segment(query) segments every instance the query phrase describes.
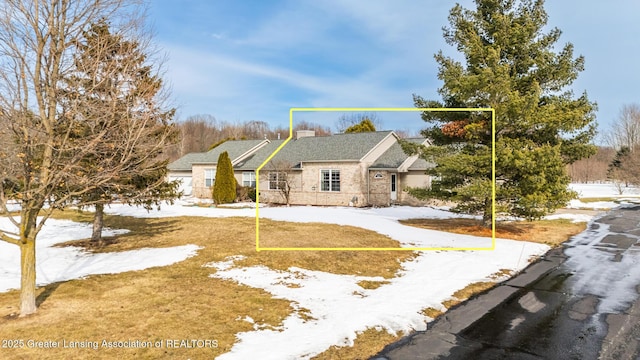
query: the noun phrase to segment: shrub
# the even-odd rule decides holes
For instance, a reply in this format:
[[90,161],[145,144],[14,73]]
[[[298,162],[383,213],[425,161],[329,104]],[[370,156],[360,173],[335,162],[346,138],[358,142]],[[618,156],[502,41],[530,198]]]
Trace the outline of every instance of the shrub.
[[214,183],[212,196],[215,204],[219,204],[232,203],[236,198],[236,181],[234,176],[232,164],[227,152],[221,153],[218,159],[215,182]]
[[249,191],[248,194],[249,199],[253,201],[254,202],[256,202],[256,189],[252,187]]
[[254,187],[246,186],[242,186],[238,184],[236,190],[236,201],[241,202],[251,201],[255,202],[256,200],[256,191]]

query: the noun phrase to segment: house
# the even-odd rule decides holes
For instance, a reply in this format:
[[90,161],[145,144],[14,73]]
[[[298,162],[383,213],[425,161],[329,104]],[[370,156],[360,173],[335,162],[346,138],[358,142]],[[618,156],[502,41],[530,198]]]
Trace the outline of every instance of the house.
[[[237,140],[224,142],[208,152],[196,153],[190,153],[173,162],[168,165],[168,180],[181,180],[181,185],[180,189],[184,195],[191,195],[197,198],[211,198],[212,195],[211,190],[215,179],[215,175],[218,158],[222,152],[227,151],[235,171],[235,166],[249,157],[253,155],[262,147],[270,143],[268,140]],[[236,179],[241,184],[248,186],[255,186],[255,173],[246,175],[247,179],[243,178],[242,172],[239,176],[236,171]]]
[[[260,201],[279,203],[286,202],[283,190],[285,183],[290,189],[288,195],[290,204],[311,205],[375,206],[387,206],[391,204],[418,204],[423,203],[403,190],[409,187],[430,187],[430,177],[424,173],[430,164],[416,156],[408,156],[401,149],[398,136],[392,131],[340,134],[316,137],[313,131],[304,130],[296,132],[296,137],[286,144],[260,171]],[[199,198],[211,198],[211,185],[215,179],[215,168],[218,155],[225,150],[229,153],[237,181],[244,186],[255,186],[255,171],[285,140],[245,140],[226,142],[208,152],[188,154],[169,165],[169,175],[171,179],[183,179],[185,194],[190,182],[193,196]],[[407,139],[416,143],[427,144],[426,139]]]

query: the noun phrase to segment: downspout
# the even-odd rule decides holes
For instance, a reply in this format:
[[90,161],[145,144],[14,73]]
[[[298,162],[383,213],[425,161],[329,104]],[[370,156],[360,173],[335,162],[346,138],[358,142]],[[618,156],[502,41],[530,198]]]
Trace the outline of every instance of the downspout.
[[370,170],[368,167],[367,176],[367,205],[370,206],[371,206],[370,199]]

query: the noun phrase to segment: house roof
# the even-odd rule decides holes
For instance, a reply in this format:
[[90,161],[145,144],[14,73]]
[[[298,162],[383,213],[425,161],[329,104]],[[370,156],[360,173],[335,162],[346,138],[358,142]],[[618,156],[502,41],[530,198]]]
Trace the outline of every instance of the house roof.
[[233,141],[227,141],[219,145],[206,153],[205,161],[201,161],[197,163],[207,163],[216,164],[221,153],[225,151],[227,152],[233,164],[238,157],[243,155],[255,147],[263,143],[269,142],[266,140],[235,140]]
[[[429,162],[424,159],[420,157],[417,157],[407,168],[407,170],[426,170],[435,167],[435,165],[433,162]],[[421,138],[411,138],[406,140],[411,141],[416,143],[423,144],[424,144],[426,140],[427,139]]]
[[243,159],[234,166],[234,170],[254,170],[264,162],[285,140],[271,140],[269,143],[262,147],[257,151]]
[[434,167],[435,165],[434,163],[428,162],[422,158],[418,158],[406,169],[411,170],[426,170]]
[[172,163],[168,164],[167,168],[172,171],[192,171],[192,164],[204,161],[206,158],[207,153],[189,153],[180,158]]
[[[291,140],[273,157],[273,161],[283,161],[291,164],[292,168],[300,168],[302,162],[311,162],[360,161],[385,139],[393,133],[392,131],[379,131],[375,132],[336,134],[330,136],[304,137],[295,140]],[[192,153],[184,156],[169,165],[169,169],[174,171],[191,170],[192,164],[215,164],[220,154],[224,151],[228,152],[235,170],[255,170],[286,140],[241,140],[239,141],[228,141],[205,153]],[[397,169],[410,157],[402,151],[401,145],[396,142],[372,164],[371,169]],[[427,164],[423,159],[417,159],[408,169],[427,169]],[[423,143],[425,139],[413,138],[408,140],[417,143]]]
[[292,140],[275,155],[273,159],[276,160],[290,162],[295,168],[302,162],[341,161],[358,161],[366,155],[385,138],[390,135],[393,131],[380,131],[376,132],[340,134],[335,134],[330,136],[308,137],[300,138],[296,140]]
[[[400,167],[409,157],[402,149],[401,145],[396,142],[371,165],[369,169],[396,169]],[[406,141],[412,142],[418,144],[424,143],[425,139],[423,138],[407,138]],[[408,168],[412,169],[411,168],[416,162],[423,161],[426,169],[426,161],[419,158]]]
[[222,152],[227,151],[232,162],[233,163],[240,157],[263,143],[267,144],[267,140],[236,140],[232,141],[227,141],[219,145],[213,149],[207,152],[197,153],[189,153],[168,165],[168,169],[174,171],[191,170],[193,164],[216,164],[219,156]]

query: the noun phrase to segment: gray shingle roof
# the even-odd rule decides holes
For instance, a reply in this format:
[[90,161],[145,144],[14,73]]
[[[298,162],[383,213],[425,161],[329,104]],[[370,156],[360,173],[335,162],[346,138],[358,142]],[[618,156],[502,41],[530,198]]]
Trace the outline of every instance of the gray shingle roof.
[[[295,140],[291,140],[273,157],[273,161],[285,161],[291,163],[293,167],[299,167],[301,162],[320,161],[359,161],[386,137],[390,135],[393,131],[380,131],[376,132],[340,134],[317,137],[305,137]],[[169,165],[169,170],[191,170],[191,165],[207,163],[215,164],[220,153],[227,151],[233,160],[259,144],[265,140],[246,140],[242,141],[228,141],[206,153],[194,153],[188,154]],[[234,170],[254,170],[264,162],[285,140],[272,140],[267,144],[260,148],[253,154],[234,165]],[[394,144],[375,164],[380,166],[397,168],[407,157],[398,144]],[[388,163],[392,165],[398,163],[394,166],[382,166]]]
[[[402,149],[401,145],[398,143],[394,143],[391,147],[376,160],[370,167],[370,169],[395,169],[399,167],[409,156]],[[405,140],[415,143],[419,144],[423,143],[425,139],[421,138],[410,138]],[[418,159],[417,162],[422,159]]]
[[256,146],[265,141],[266,140],[235,140],[233,141],[227,141],[219,145],[213,149],[206,153],[206,163],[217,163],[218,157],[222,152],[227,151],[228,154],[232,162],[241,155],[245,153]]
[[[421,158],[417,158],[408,168],[408,170],[424,170],[429,169],[435,167],[435,163],[429,162]],[[422,144],[427,139],[421,138],[410,138],[412,139],[407,139],[407,140],[418,143]]]
[[262,147],[256,152],[237,164],[234,168],[236,170],[254,170],[264,162],[268,156],[272,154],[285,140],[271,140],[270,143]]
[[222,152],[227,151],[232,162],[238,157],[254,147],[265,141],[266,140],[239,140],[235,141],[227,141],[219,145],[215,148],[207,152],[199,153],[190,153],[173,162],[168,165],[168,169],[174,171],[191,170],[193,164],[216,164],[219,156]]
[[172,163],[168,164],[167,169],[174,171],[192,171],[192,164],[204,161],[207,153],[189,153],[180,158]]
[[426,170],[434,167],[435,165],[434,163],[428,162],[421,158],[419,158],[408,167],[408,170]]
[[392,132],[390,131],[381,131],[377,132],[340,134],[318,137],[304,137],[296,140],[292,140],[274,156],[274,160],[286,161],[297,166],[300,162],[321,161],[358,161],[363,157]]

